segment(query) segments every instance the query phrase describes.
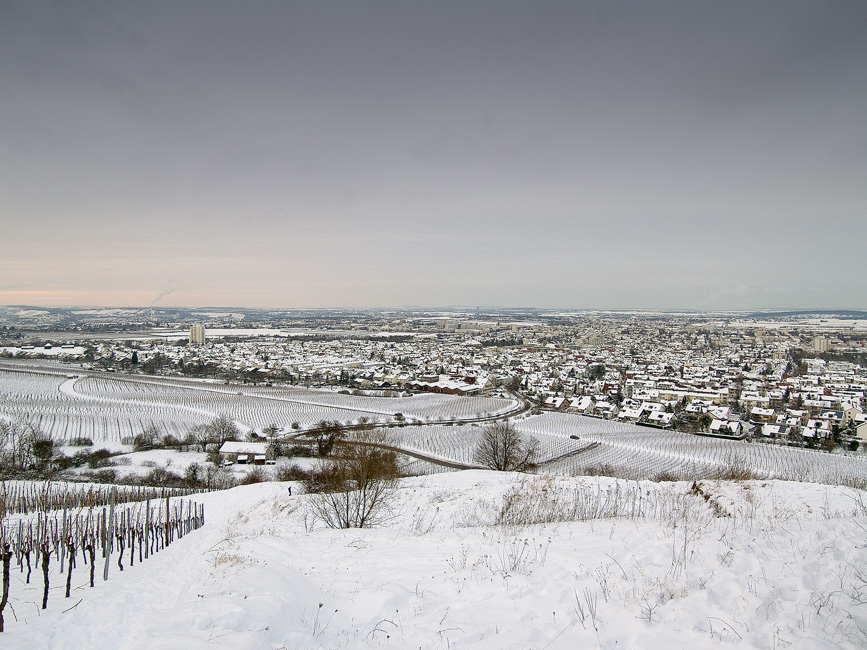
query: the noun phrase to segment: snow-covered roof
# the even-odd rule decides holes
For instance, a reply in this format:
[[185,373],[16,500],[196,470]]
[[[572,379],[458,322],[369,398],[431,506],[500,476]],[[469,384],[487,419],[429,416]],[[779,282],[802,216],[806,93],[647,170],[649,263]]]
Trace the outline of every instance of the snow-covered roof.
[[227,441],[223,443],[218,453],[243,454],[261,455],[266,453],[267,443]]

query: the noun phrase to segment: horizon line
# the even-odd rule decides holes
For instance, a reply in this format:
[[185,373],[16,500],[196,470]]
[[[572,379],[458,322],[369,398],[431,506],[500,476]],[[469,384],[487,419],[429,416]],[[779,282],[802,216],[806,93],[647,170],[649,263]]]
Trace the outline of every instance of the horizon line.
[[56,305],[22,304],[0,304],[0,308],[54,310],[87,309],[114,310],[118,309],[137,310],[181,310],[196,311],[205,310],[228,311],[237,310],[260,311],[387,311],[391,310],[412,311],[481,311],[485,310],[506,311],[533,311],[548,312],[565,311],[588,312],[634,312],[749,313],[755,312],[772,313],[819,313],[862,312],[867,316],[867,308],[844,307],[768,307],[703,309],[694,307],[603,307],[599,306],[587,307],[561,306],[555,307],[480,305],[473,306],[465,305],[381,305],[328,307],[324,306],[284,307],[251,307],[238,305],[228,306],[152,305],[98,305],[78,304]]

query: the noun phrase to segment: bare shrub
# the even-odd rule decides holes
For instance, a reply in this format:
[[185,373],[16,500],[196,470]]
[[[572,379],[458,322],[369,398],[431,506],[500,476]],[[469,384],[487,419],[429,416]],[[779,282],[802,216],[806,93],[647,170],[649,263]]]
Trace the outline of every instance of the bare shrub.
[[274,474],[276,481],[284,482],[291,481],[306,481],[312,473],[296,465],[291,464],[289,465],[280,465],[276,467]]
[[165,447],[175,447],[180,446],[181,442],[178,438],[171,434],[166,434],[162,440],[162,445]]
[[359,431],[351,438],[340,443],[333,458],[304,481],[306,491],[314,495],[309,502],[313,517],[331,528],[361,528],[384,523],[390,516],[390,508],[395,498],[400,469],[397,454],[388,447],[392,442],[386,433],[381,431]]
[[136,480],[129,476],[131,481],[135,481],[137,484],[159,487],[184,487],[184,481],[183,477],[167,469],[160,467],[155,467],[150,472]]
[[729,458],[726,465],[721,468],[716,474],[715,478],[723,480],[751,480],[760,478],[753,468],[742,458],[733,456]]
[[483,429],[480,439],[474,451],[474,461],[490,469],[501,471],[511,471],[528,472],[533,470],[537,465],[539,455],[540,443],[535,437],[527,438],[521,435],[510,422],[499,421]]
[[232,472],[225,468],[215,466],[211,464],[205,464],[204,471],[203,482],[208,489],[228,489],[236,486],[237,482]]
[[578,486],[559,483],[549,478],[525,480],[514,486],[503,495],[502,505],[496,519],[498,525],[517,527],[539,524],[620,517],[634,518],[658,515],[658,499],[643,491],[638,483],[619,483],[602,490],[596,487],[582,485]]
[[867,477],[848,474],[838,477],[837,482],[838,485],[855,488],[861,490],[867,489]]
[[316,454],[313,448],[310,446],[302,444],[297,444],[286,449],[284,446],[283,455],[288,458],[299,457],[314,457]]
[[162,437],[157,427],[152,423],[144,428],[141,433],[138,434],[134,437],[133,442],[134,451],[143,451],[152,449]]
[[203,482],[204,474],[204,468],[199,463],[193,462],[185,468],[184,479],[187,487],[194,488],[201,486]]
[[[79,452],[78,456],[86,460],[88,467],[92,469],[96,469],[108,466],[112,464],[111,461],[112,453],[107,449],[103,448],[94,451],[85,455]],[[126,459],[129,465],[129,459]]]
[[239,482],[240,485],[250,485],[270,481],[270,475],[265,469],[260,466],[253,466]]
[[116,470],[112,469],[103,469],[95,472],[83,472],[82,475],[95,482],[104,483],[115,483],[117,478]]
[[615,466],[607,464],[591,466],[583,468],[581,474],[588,476],[597,476],[620,477],[620,473]]
[[45,469],[54,454],[55,446],[55,442],[51,436],[46,434],[38,435],[37,433],[31,441],[31,453],[35,464],[38,469]]
[[330,491],[335,491],[342,486],[341,482],[343,478],[342,475],[334,463],[330,461],[321,461],[316,468],[307,471],[299,470],[300,478],[307,494],[319,494]]

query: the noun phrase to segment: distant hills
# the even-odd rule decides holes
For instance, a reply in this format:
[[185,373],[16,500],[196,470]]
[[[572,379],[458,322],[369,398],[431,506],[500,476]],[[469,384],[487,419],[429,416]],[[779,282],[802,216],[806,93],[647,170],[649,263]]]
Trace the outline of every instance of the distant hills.
[[776,318],[799,317],[806,317],[813,316],[822,318],[827,317],[853,319],[867,319],[867,311],[859,310],[795,310],[793,311],[770,311],[766,312],[762,311],[749,313],[749,316],[755,318]]

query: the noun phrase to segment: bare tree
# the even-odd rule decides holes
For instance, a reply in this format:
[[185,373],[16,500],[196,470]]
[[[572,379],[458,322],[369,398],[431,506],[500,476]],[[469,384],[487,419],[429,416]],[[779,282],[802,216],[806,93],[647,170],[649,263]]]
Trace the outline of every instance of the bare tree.
[[516,471],[525,472],[532,471],[536,466],[539,454],[539,441],[534,437],[526,438],[519,433],[512,424],[506,421],[499,421],[485,428],[482,432],[481,437],[474,451],[474,460],[481,465],[499,471]]
[[205,470],[199,463],[193,462],[185,469],[184,479],[187,487],[194,488],[198,487],[202,484],[202,480],[205,474]]
[[205,426],[204,432],[208,440],[214,442],[222,443],[228,441],[234,441],[239,439],[240,432],[234,421],[224,415],[220,415]]
[[343,429],[338,421],[330,422],[323,419],[312,432],[316,441],[317,449],[317,455],[320,457],[326,457],[331,453],[336,441],[340,439],[343,435]]
[[154,423],[150,423],[138,434],[134,438],[134,451],[142,451],[152,449],[156,444],[161,436],[160,432]]
[[30,469],[35,467],[40,469],[46,466],[54,451],[54,442],[51,437],[43,432],[31,422],[8,421],[0,420],[0,464],[14,470]]
[[205,485],[208,489],[228,489],[238,484],[232,472],[224,468],[208,463],[204,468],[204,476],[199,478]]
[[35,430],[30,445],[33,462],[38,469],[43,470],[47,467],[55,451],[55,442],[50,434],[46,434],[38,430]]
[[272,423],[264,428],[262,432],[266,437],[271,438],[275,437],[280,430],[280,428],[276,424]]
[[307,493],[316,493],[309,503],[313,516],[331,528],[362,528],[384,523],[391,514],[391,506],[396,495],[397,481],[401,473],[397,454],[389,448],[391,441],[385,431],[359,431],[350,438],[339,442],[332,459],[323,463],[319,470],[304,481]]
[[515,392],[519,390],[522,384],[522,380],[520,376],[515,375],[510,377],[505,381],[504,386],[510,391]]

